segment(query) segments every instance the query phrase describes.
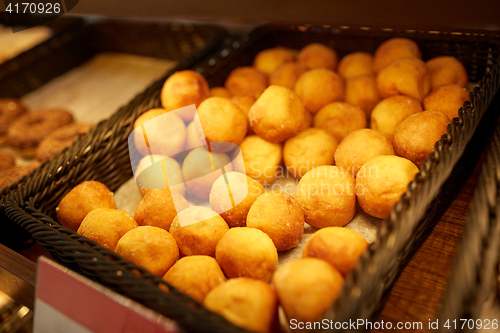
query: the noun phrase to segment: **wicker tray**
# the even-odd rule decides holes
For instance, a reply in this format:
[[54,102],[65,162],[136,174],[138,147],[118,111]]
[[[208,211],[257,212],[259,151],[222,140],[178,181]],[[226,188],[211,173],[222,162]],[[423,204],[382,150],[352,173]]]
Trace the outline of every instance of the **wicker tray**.
[[[480,150],[491,132],[499,114],[487,109],[500,86],[499,44],[494,35],[484,32],[453,32],[384,29],[378,30],[365,28],[297,26],[269,26],[255,30],[252,34],[233,41],[208,60],[194,67],[207,78],[211,86],[222,85],[229,72],[237,66],[249,65],[260,50],[277,45],[298,49],[313,41],[325,43],[335,48],[341,56],[354,51],[373,52],[380,43],[389,38],[399,36],[411,38],[419,44],[425,59],[441,55],[455,55],[466,66],[471,81],[480,83],[470,95],[470,102],[465,103],[448,127],[447,134],[443,136],[402,199],[394,207],[390,217],[384,221],[377,238],[348,277],[340,298],[325,315],[327,319],[344,322],[350,319],[373,319],[382,307],[395,280],[418,247],[432,229],[436,220],[451,202],[477,161]],[[78,162],[69,161],[70,166],[62,165],[64,158],[58,160],[55,167],[65,169],[56,175],[41,173],[11,195],[6,207],[6,215],[28,231],[41,246],[64,264],[128,296],[177,321],[187,329],[195,331],[227,331],[240,330],[188,298],[177,292],[163,293],[156,286],[166,283],[93,242],[59,225],[55,220],[55,208],[62,197],[80,182],[92,179],[105,183],[113,191],[132,176],[128,160],[127,138],[132,129],[133,122],[146,107],[159,107],[159,90],[162,82],[157,82],[129,105],[118,112],[113,119],[94,132],[88,143],[93,151],[77,156]],[[134,268],[140,275],[131,273]],[[65,158],[73,157],[66,153]]]
[[[486,161],[482,167],[482,171],[473,197],[471,209],[467,220],[466,227],[447,292],[443,302],[443,307],[439,317],[440,331],[473,331],[468,327],[476,327],[476,320],[480,318],[483,328],[488,318],[489,328],[493,330],[492,319],[500,320],[499,314],[493,304],[500,301],[499,286],[500,224],[500,123],[499,121]],[[500,99],[496,98],[496,105],[500,113]],[[444,326],[447,322],[451,329]],[[474,325],[469,321],[474,320]],[[465,326],[463,320],[467,320]]]
[[[97,54],[104,52],[117,52],[180,61],[178,69],[191,67],[199,60],[211,53],[222,44],[226,34],[224,30],[215,26],[115,21],[104,21],[85,25],[77,29],[65,30],[54,36],[51,40],[8,62],[8,70],[4,72],[0,69],[0,98],[14,97],[19,98],[43,85],[54,78],[79,66]],[[91,154],[96,147],[90,146],[91,140],[79,143],[70,153],[58,155],[55,160],[44,164],[30,174],[0,192],[0,242],[12,248],[18,249],[32,242],[31,237],[25,231],[6,219],[2,207],[9,192],[39,174],[52,175],[64,172],[80,161],[73,156],[81,156],[84,147],[89,147],[86,153]],[[119,116],[115,116],[107,125],[98,124],[91,132],[101,137]],[[140,101],[134,100],[131,104],[136,105]],[[15,67],[17,71],[10,71]]]

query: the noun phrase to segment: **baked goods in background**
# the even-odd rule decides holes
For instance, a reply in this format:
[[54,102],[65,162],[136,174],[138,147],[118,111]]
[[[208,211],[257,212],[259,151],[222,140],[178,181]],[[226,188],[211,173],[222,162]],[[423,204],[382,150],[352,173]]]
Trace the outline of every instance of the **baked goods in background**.
[[271,142],[281,142],[294,135],[300,132],[305,115],[305,111],[304,104],[296,93],[289,89],[284,87],[271,85],[266,89],[253,105],[249,111],[248,115],[251,127],[255,133],[265,140]]
[[278,300],[275,292],[271,286],[265,282],[243,277],[228,280],[215,288],[207,295],[203,303],[206,308],[221,315],[230,322],[236,325],[247,329],[253,332],[266,333],[275,332],[279,330],[278,312]]
[[[173,192],[175,191],[184,196],[185,192],[185,186],[183,182],[183,177],[181,167],[176,160],[168,156],[153,154],[143,157],[138,163],[134,172],[134,176],[140,193],[144,198],[145,194],[153,189],[167,189]],[[167,177],[168,187],[165,181],[165,173]]]
[[464,102],[469,101],[469,94],[466,89],[454,84],[444,85],[438,87],[434,89],[427,95],[423,101],[423,106],[425,110],[429,110],[440,111],[446,114],[450,120],[458,116],[458,109],[463,106]]
[[306,67],[298,63],[294,62],[287,62],[276,68],[274,72],[273,71],[269,77],[269,85],[277,85],[285,87],[289,89],[294,90],[295,85],[298,79],[301,75],[307,71]]
[[68,192],[59,203],[56,209],[57,220],[63,225],[69,229],[77,231],[80,225],[88,213],[98,208],[104,208],[115,209],[117,206],[112,192],[102,183],[95,181],[86,181],[81,183]]
[[367,123],[366,116],[363,110],[360,108],[351,104],[342,102],[334,102],[324,106],[314,117],[314,127],[317,128],[323,129],[336,139],[339,144],[347,135],[356,130],[366,128]]
[[222,269],[226,277],[230,278],[243,277],[248,277],[266,282],[269,282],[277,267],[278,261],[278,255],[277,250],[270,237],[265,233],[258,229],[246,227],[236,227],[228,230],[216,246],[215,257]]
[[274,48],[266,49],[258,53],[255,57],[253,62],[253,66],[259,71],[264,74],[268,76],[274,72],[279,66],[285,63],[292,62],[295,57],[294,53],[287,49],[282,47],[276,47]]
[[408,184],[412,181],[419,170],[410,160],[398,156],[384,155],[374,157],[365,163],[360,170],[356,179],[356,185],[357,189],[356,194],[358,202],[365,212],[375,217],[384,219],[389,216],[393,206],[407,190]]
[[292,196],[280,191],[271,191],[260,195],[255,201],[248,212],[247,221],[247,227],[259,229],[265,233],[270,237],[278,251],[284,251],[289,250],[297,246],[302,238],[304,230],[304,215],[300,206]]
[[431,85],[432,89],[442,86],[451,84],[455,84],[461,87],[466,87],[468,80],[468,75],[466,69],[458,59],[452,56],[438,56],[427,61],[426,64],[431,76]]
[[225,82],[225,87],[229,92],[233,96],[244,96],[248,95],[257,98],[262,94],[267,87],[268,83],[265,75],[257,70],[253,67],[238,67],[231,72],[227,78]]
[[343,79],[333,71],[325,68],[319,68],[305,72],[297,81],[294,89],[307,110],[315,115],[323,106],[336,101],[343,101],[345,97],[345,89]]
[[325,68],[333,71],[337,68],[338,58],[336,51],[325,45],[320,43],[312,43],[307,45],[301,49],[297,56],[297,62],[302,65],[309,69]]
[[311,113],[306,110],[306,111],[304,114],[304,120],[301,127],[301,132],[306,130],[313,126],[313,117]]
[[365,113],[368,119],[370,116],[372,111],[375,106],[381,99],[378,89],[375,75],[368,74],[354,77],[347,79],[345,83],[345,102],[351,104],[355,106],[359,106]]
[[18,180],[22,177],[27,175],[41,164],[36,161],[25,165],[15,166],[0,170],[0,190],[2,190],[6,187],[12,184]]
[[27,112],[27,108],[23,102],[19,100],[15,99],[0,99],[0,145],[5,143],[7,139],[6,136],[8,129],[12,123]]
[[168,232],[161,228],[150,226],[138,226],[125,233],[118,241],[116,245],[115,251],[124,258],[148,270],[155,275],[159,276],[163,276],[167,271],[179,258],[179,250],[173,236]]
[[409,39],[405,38],[392,38],[385,41],[379,45],[375,52],[373,62],[373,70],[377,73],[379,73],[390,64],[396,60],[399,59],[405,58],[422,59],[422,55],[418,46],[415,42]]
[[213,289],[223,283],[226,279],[218,263],[213,257],[198,255],[194,255],[181,258],[169,269],[163,277],[164,280],[169,283],[182,292],[190,296],[202,304],[207,294]]
[[295,198],[301,207],[305,217],[305,222],[317,228],[323,228],[331,226],[344,226],[351,221],[355,214],[356,209],[355,184],[354,176],[346,170],[336,166],[319,166],[306,173],[299,182]]
[[3,170],[10,168],[15,166],[15,157],[13,154],[6,151],[0,151],[0,171]]
[[255,102],[256,98],[252,96],[235,96],[231,97],[231,101],[233,101],[241,110],[244,113],[247,120],[247,135],[255,134],[250,124],[250,122],[248,116],[250,109]]
[[78,228],[77,233],[94,241],[106,248],[112,251],[115,251],[116,246],[121,237],[127,233],[127,232],[139,226],[130,214],[122,210],[106,208],[96,208],[98,209],[91,210],[85,217]]
[[370,75],[374,74],[373,67],[373,57],[371,54],[364,52],[354,52],[344,56],[340,61],[338,65],[337,71],[340,76],[347,80],[347,79],[365,75]]
[[231,95],[226,88],[222,87],[214,87],[210,89],[210,97],[216,97],[231,98]]

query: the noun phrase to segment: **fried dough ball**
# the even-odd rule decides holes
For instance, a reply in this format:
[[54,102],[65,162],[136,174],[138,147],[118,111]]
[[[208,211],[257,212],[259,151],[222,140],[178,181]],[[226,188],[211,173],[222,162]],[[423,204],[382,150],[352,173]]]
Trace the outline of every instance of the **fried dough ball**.
[[297,57],[297,62],[310,69],[324,68],[332,70],[332,71],[336,69],[338,61],[338,57],[336,52],[332,49],[323,44],[317,43],[312,43],[302,48]]
[[279,66],[285,63],[292,62],[295,57],[293,53],[289,50],[285,48],[281,47],[274,47],[276,48],[267,49],[262,51],[258,53],[254,59],[253,66],[259,71],[265,74],[265,75],[269,75],[275,71]]
[[394,204],[399,200],[402,194],[406,192],[408,185],[420,170],[409,160],[398,156],[392,156],[386,155],[384,156],[378,156],[371,159],[364,164],[360,170],[356,179],[356,193],[357,199],[360,205],[365,212],[372,216],[383,219],[388,217]]
[[248,277],[264,281],[269,282],[276,269],[278,261],[278,257],[277,250],[270,237],[262,231],[258,229],[245,227],[236,227],[227,231],[217,245],[215,253],[215,257],[222,269],[226,277],[230,278],[243,277]]
[[334,72],[327,69],[315,69],[304,73],[297,81],[295,87],[295,91],[303,102],[306,109],[315,115],[321,108],[330,103],[343,100],[345,92],[343,79]]
[[322,129],[326,131],[340,143],[348,134],[356,130],[366,128],[366,116],[363,110],[356,106],[342,102],[336,102],[325,105],[317,114],[314,119],[314,127]]
[[97,208],[116,208],[116,203],[112,192],[102,183],[95,181],[85,181],[76,186],[67,194],[63,198],[59,203],[56,209],[57,220],[64,226],[71,230],[76,231],[88,213]]
[[148,270],[153,274],[159,276],[163,276],[167,271],[179,258],[179,251],[176,243],[172,235],[167,231],[161,228],[150,226],[140,226],[127,232],[119,239],[115,250],[117,254],[130,261]]
[[369,129],[360,129],[349,134],[339,145],[335,153],[335,159],[336,165],[342,168],[346,172],[350,173],[355,176],[363,164],[370,159],[376,156],[383,155],[394,155],[394,149],[391,142],[381,133],[377,131]]
[[466,89],[454,84],[451,84],[438,87],[432,90],[430,94],[424,99],[423,104],[425,110],[431,110],[440,111],[444,113],[451,119],[458,117],[458,109],[463,106],[463,102],[469,101],[469,95]]
[[231,95],[226,88],[222,87],[215,87],[210,89],[210,97],[220,97],[230,99],[231,97]]
[[313,117],[311,113],[306,110],[304,120],[302,124],[301,131],[301,132],[306,130],[310,128],[313,124]]
[[189,207],[189,204],[183,196],[176,192],[171,192],[167,189],[156,189],[148,192],[139,203],[135,210],[134,217],[139,226],[152,226],[161,228],[168,231],[173,220],[178,213],[179,212]]
[[167,282],[199,302],[203,302],[207,294],[213,289],[224,282],[226,279],[218,263],[213,257],[197,255],[180,258],[166,273],[163,278]]
[[358,106],[364,111],[367,117],[370,116],[372,111],[375,106],[381,99],[378,91],[377,84],[375,76],[371,75],[363,75],[361,76],[354,77],[346,80],[345,87],[345,102],[353,105]]
[[192,149],[198,147],[204,146],[207,144],[203,134],[198,130],[197,125],[198,127],[197,122],[193,121],[188,124],[187,129],[187,133],[185,147],[186,150]]
[[247,122],[247,135],[254,134],[254,132],[251,126],[250,127],[250,122],[248,116],[251,107],[252,107],[256,100],[256,98],[252,96],[235,96],[230,99],[244,112]]
[[[174,73],[166,80],[162,88],[161,95],[161,103],[164,109],[171,111],[193,104],[197,107],[201,104],[200,103],[210,96],[210,92],[208,84],[202,75],[192,70],[185,70]],[[191,112],[183,112],[178,114],[184,121],[191,121],[195,114]]]
[[273,278],[273,284],[276,289],[280,303],[283,308],[288,321],[294,319],[300,322],[308,322],[317,321],[339,296],[344,283],[344,280],[341,274],[325,261],[317,258],[305,258],[286,263],[277,270]]
[[254,132],[262,138],[270,142],[280,142],[296,134],[300,131],[306,112],[304,105],[296,93],[289,89],[279,86],[269,86],[253,105],[250,110],[248,115],[250,123]]
[[334,165],[334,154],[339,142],[325,130],[317,128],[310,128],[303,131],[286,141],[283,148],[283,156],[285,164],[288,170],[295,178],[299,179],[303,177],[308,171],[317,166],[330,165]]
[[373,70],[378,73],[390,64],[395,60],[403,58],[409,58],[422,59],[421,53],[419,48],[417,44],[413,41],[409,39],[403,38],[392,38],[382,43],[377,49],[374,56],[373,61]]
[[234,144],[237,145],[244,139],[247,131],[247,119],[243,112],[235,103],[228,99],[219,97],[210,97],[201,103],[197,110],[199,118],[205,137],[208,142],[220,142],[215,151],[212,144],[212,151],[221,152],[226,152],[234,149]]
[[259,229],[265,233],[270,237],[278,251],[284,251],[289,250],[297,246],[302,239],[304,228],[304,215],[300,206],[291,195],[285,193],[280,191],[271,191],[260,195],[251,207],[248,213],[247,220],[247,227]]
[[268,85],[266,76],[254,68],[252,67],[240,67],[235,69],[230,73],[225,82],[225,87],[229,92],[233,96],[242,96],[249,95],[258,98],[264,91]]
[[307,71],[306,67],[298,63],[294,62],[287,62],[277,67],[275,71],[269,76],[269,85],[277,85],[285,87],[289,89],[294,90],[295,85],[298,79],[301,75]]
[[338,65],[337,71],[339,75],[345,79],[347,79],[363,75],[373,75],[373,57],[371,54],[364,52],[355,52],[347,55],[342,58]]
[[[246,137],[240,145],[240,149],[244,162],[244,170],[240,167],[238,171],[244,172],[249,176],[258,181],[264,185],[268,184],[275,180],[282,160],[282,145],[278,143],[272,143],[265,140],[256,135],[253,135]],[[233,156],[234,161],[235,156]]]
[[220,240],[229,228],[224,219],[215,212],[208,208],[199,206],[193,206],[181,211],[173,220],[169,231],[175,239],[179,248],[181,256],[202,255],[214,256],[216,246]]
[[431,86],[433,89],[442,86],[450,84],[456,84],[462,87],[466,87],[468,80],[468,76],[467,72],[465,68],[458,59],[452,56],[439,56],[434,58],[427,61],[426,64],[431,76]]
[[176,160],[168,156],[154,154],[143,157],[139,162],[134,173],[140,194],[144,197],[147,193],[153,189],[160,189],[164,186],[166,186],[165,181],[165,176],[163,168],[164,167],[169,185],[168,190],[177,192],[184,197],[185,191],[184,182],[180,165]]
[[215,288],[207,295],[203,304],[208,309],[221,315],[235,325],[249,330],[253,332],[266,333],[275,332],[279,330],[278,312],[278,300],[275,292],[270,285],[261,281],[242,277],[228,280]]
[[89,212],[85,217],[78,228],[77,233],[98,243],[102,246],[114,252],[120,238],[128,232],[138,226],[136,222],[130,214],[125,211],[121,210],[105,208],[98,208]]
[[[222,167],[226,173],[232,171],[232,166],[229,157],[225,154],[212,152],[211,154],[205,147],[199,147],[190,151],[184,160],[182,167],[182,172],[186,187],[196,196],[203,199],[208,199],[212,185],[218,177],[222,175]],[[212,160],[213,161],[214,171],[212,168]]]
[[304,213],[306,223],[318,228],[323,228],[333,226],[343,226],[350,222],[354,216],[355,212],[355,184],[354,177],[348,172],[336,166],[321,166],[313,169],[304,175],[299,182],[295,198],[301,207]]
[[423,111],[421,104],[413,98],[402,95],[396,95],[383,100],[375,106],[371,115],[370,128],[384,134],[392,140],[396,126],[409,116]]
[[306,243],[304,247],[302,256],[303,258],[312,257],[322,259],[329,263],[345,277],[356,265],[358,260],[368,247],[368,242],[360,235],[354,231],[343,227],[328,227],[319,230],[313,234]]
[[264,187],[257,181],[244,174],[237,172],[230,172],[219,177],[213,184],[210,194],[210,205],[213,210],[221,215],[227,223],[229,227],[244,227],[246,222],[248,212],[255,201],[264,191]]
[[[150,153],[171,156],[176,154],[182,151],[186,138],[186,127],[183,120],[177,115],[169,112],[167,116],[163,116],[167,111],[163,109],[152,109],[139,116],[134,123],[134,143],[137,150],[140,154],[144,156]],[[146,136],[150,148],[146,145]],[[169,136],[164,134],[169,132]]]
[[434,144],[440,139],[442,135],[446,133],[447,127],[450,121],[447,115],[440,111],[425,111],[420,113],[415,114],[408,117],[396,127],[393,142],[395,151],[397,155],[404,157],[411,161],[420,167],[427,158],[430,153],[434,151]]
[[410,96],[421,102],[430,90],[430,76],[426,66],[421,60],[412,58],[406,58],[402,59],[396,60],[382,70],[377,77],[377,85],[379,93],[382,98],[387,98],[398,94]]

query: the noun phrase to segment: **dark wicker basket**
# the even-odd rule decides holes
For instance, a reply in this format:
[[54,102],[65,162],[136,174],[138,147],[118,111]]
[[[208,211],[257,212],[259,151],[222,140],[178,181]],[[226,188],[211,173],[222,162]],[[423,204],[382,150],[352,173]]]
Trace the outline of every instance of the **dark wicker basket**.
[[[470,320],[474,320],[474,327],[483,310],[483,305],[493,293],[498,303],[499,295],[494,291],[498,291],[499,283],[500,229],[500,122],[499,122],[485,163],[482,167],[482,171],[472,200],[472,204],[462,241],[439,318],[440,330],[444,332],[454,331],[458,332],[467,331],[474,331],[469,328]],[[491,321],[489,327],[492,328],[492,320],[500,318],[487,318]],[[448,322],[450,329],[442,326]],[[467,320],[465,326],[462,320]],[[482,321],[483,327],[486,321]]]
[[[0,66],[0,98],[14,97],[18,98],[38,88],[52,79],[82,64],[97,54],[103,52],[116,52],[148,56],[179,61],[177,70],[189,68],[221,46],[226,36],[225,31],[219,27],[204,25],[186,25],[132,21],[98,21],[97,23],[84,25],[77,29],[62,31],[49,41],[18,58],[13,59],[9,65],[9,71],[4,72]],[[19,249],[31,243],[31,237],[25,231],[6,219],[2,208],[8,193],[28,180],[41,174],[49,175],[63,174],[81,161],[76,156],[92,154],[94,150],[102,148],[92,145],[93,140],[100,140],[116,130],[111,128],[131,107],[141,109],[150,107],[154,102],[148,99],[151,94],[155,94],[161,84],[172,71],[144,93],[145,98],[137,98],[131,102],[129,106],[121,108],[106,124],[100,123],[91,131],[86,140],[77,143],[74,147],[59,155],[10,186],[0,191],[0,242],[14,249]],[[18,70],[10,72],[11,67]],[[107,147],[108,151],[114,147]]]
[[[207,78],[211,86],[222,85],[229,72],[237,66],[249,65],[259,50],[279,45],[298,49],[313,41],[325,43],[337,49],[340,56],[357,50],[373,52],[382,41],[396,36],[411,38],[419,44],[425,59],[441,55],[454,55],[464,63],[472,81],[479,81],[479,85],[470,95],[470,99],[459,111],[459,117],[453,119],[447,130],[418,174],[379,231],[377,239],[360,260],[355,270],[348,276],[341,296],[330,310],[325,314],[325,318],[343,322],[358,318],[373,319],[382,307],[395,280],[418,247],[432,229],[435,223],[454,198],[474,166],[498,116],[490,105],[493,99],[498,103],[500,80],[500,49],[497,35],[485,32],[460,32],[351,28],[300,26],[269,26],[255,30],[252,34],[233,41],[208,60],[194,67]],[[206,311],[197,304],[193,307],[187,306],[187,299],[176,293],[163,293],[155,286],[164,282],[98,245],[59,225],[55,220],[55,208],[62,197],[80,182],[92,179],[105,183],[113,191],[133,175],[128,160],[127,138],[132,129],[133,122],[145,108],[158,106],[161,82],[157,82],[93,133],[84,143],[80,142],[51,164],[51,170],[62,169],[57,173],[39,173],[11,195],[6,207],[7,216],[27,230],[38,243],[64,264],[128,296],[177,321],[188,330],[201,331],[238,330],[219,317]],[[131,273],[133,268],[140,272],[139,276]],[[72,151],[82,152],[73,156]]]

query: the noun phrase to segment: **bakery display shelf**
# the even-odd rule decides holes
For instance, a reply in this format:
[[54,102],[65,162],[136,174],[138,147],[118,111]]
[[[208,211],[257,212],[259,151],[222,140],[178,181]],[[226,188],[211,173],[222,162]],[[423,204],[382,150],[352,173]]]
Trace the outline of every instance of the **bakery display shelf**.
[[[454,266],[452,274],[439,318],[439,322],[448,323],[451,330],[459,332],[466,331],[474,331],[470,327],[478,328],[480,321],[484,328],[495,329],[493,319],[499,319],[498,305],[499,301],[499,274],[500,234],[500,121],[496,129],[487,158],[483,166],[473,197],[463,236]],[[496,106],[500,113],[500,99],[496,99]],[[445,327],[440,325],[441,331],[450,331]]]
[[[238,66],[248,66],[259,51],[276,45],[298,49],[312,42],[321,42],[337,50],[340,57],[355,51],[373,52],[381,42],[393,37],[407,37],[418,43],[425,60],[442,55],[454,55],[466,66],[471,81],[478,84],[470,94],[470,102],[466,102],[449,125],[446,133],[435,145],[435,150],[423,164],[420,172],[410,184],[407,191],[393,208],[390,217],[383,222],[375,240],[346,279],[341,296],[324,315],[329,320],[347,322],[351,319],[374,319],[383,306],[393,284],[418,247],[431,231],[437,219],[443,214],[474,167],[498,117],[495,107],[499,97],[500,75],[500,40],[494,33],[481,31],[429,31],[298,25],[294,26],[273,25],[258,28],[251,33],[228,43],[211,57],[192,67],[205,76],[211,86],[220,86],[231,71]],[[29,182],[12,192],[6,205],[7,216],[29,232],[42,247],[65,265],[118,291],[177,321],[189,331],[236,331],[241,330],[175,290],[165,282],[108,250],[58,224],[55,218],[55,209],[59,201],[76,185],[86,180],[101,181],[113,192],[132,176],[129,158],[127,139],[132,130],[134,120],[147,108],[160,106],[159,94],[163,82],[157,82],[84,140],[74,145],[72,151],[79,147],[82,154],[73,156],[67,151],[50,164],[56,169],[61,168],[57,175],[42,173],[32,176]],[[158,285],[168,286],[172,292],[164,293]]]
[[[0,70],[0,98],[19,98],[41,87],[51,80],[80,66],[96,55],[105,52],[122,53],[178,61],[177,70],[193,67],[195,63],[211,53],[222,44],[226,34],[223,28],[206,25],[189,25],[132,21],[95,21],[56,36],[33,52],[40,52],[35,61],[18,62],[19,66],[17,71],[3,76]],[[104,137],[115,130],[111,128],[127,107],[123,107],[106,124],[100,123],[92,129],[87,139],[77,143],[72,147],[58,155],[53,160],[43,164],[28,175],[2,190],[0,194],[0,242],[12,248],[18,249],[32,242],[29,234],[4,217],[3,208],[8,193],[38,175],[44,175],[54,180],[69,170],[83,158],[92,154],[99,147],[91,144],[91,137]],[[148,101],[139,98],[130,102],[136,108],[146,108],[150,106]],[[173,71],[169,71],[156,85],[160,85]],[[152,87],[143,94],[148,94],[158,89]]]

